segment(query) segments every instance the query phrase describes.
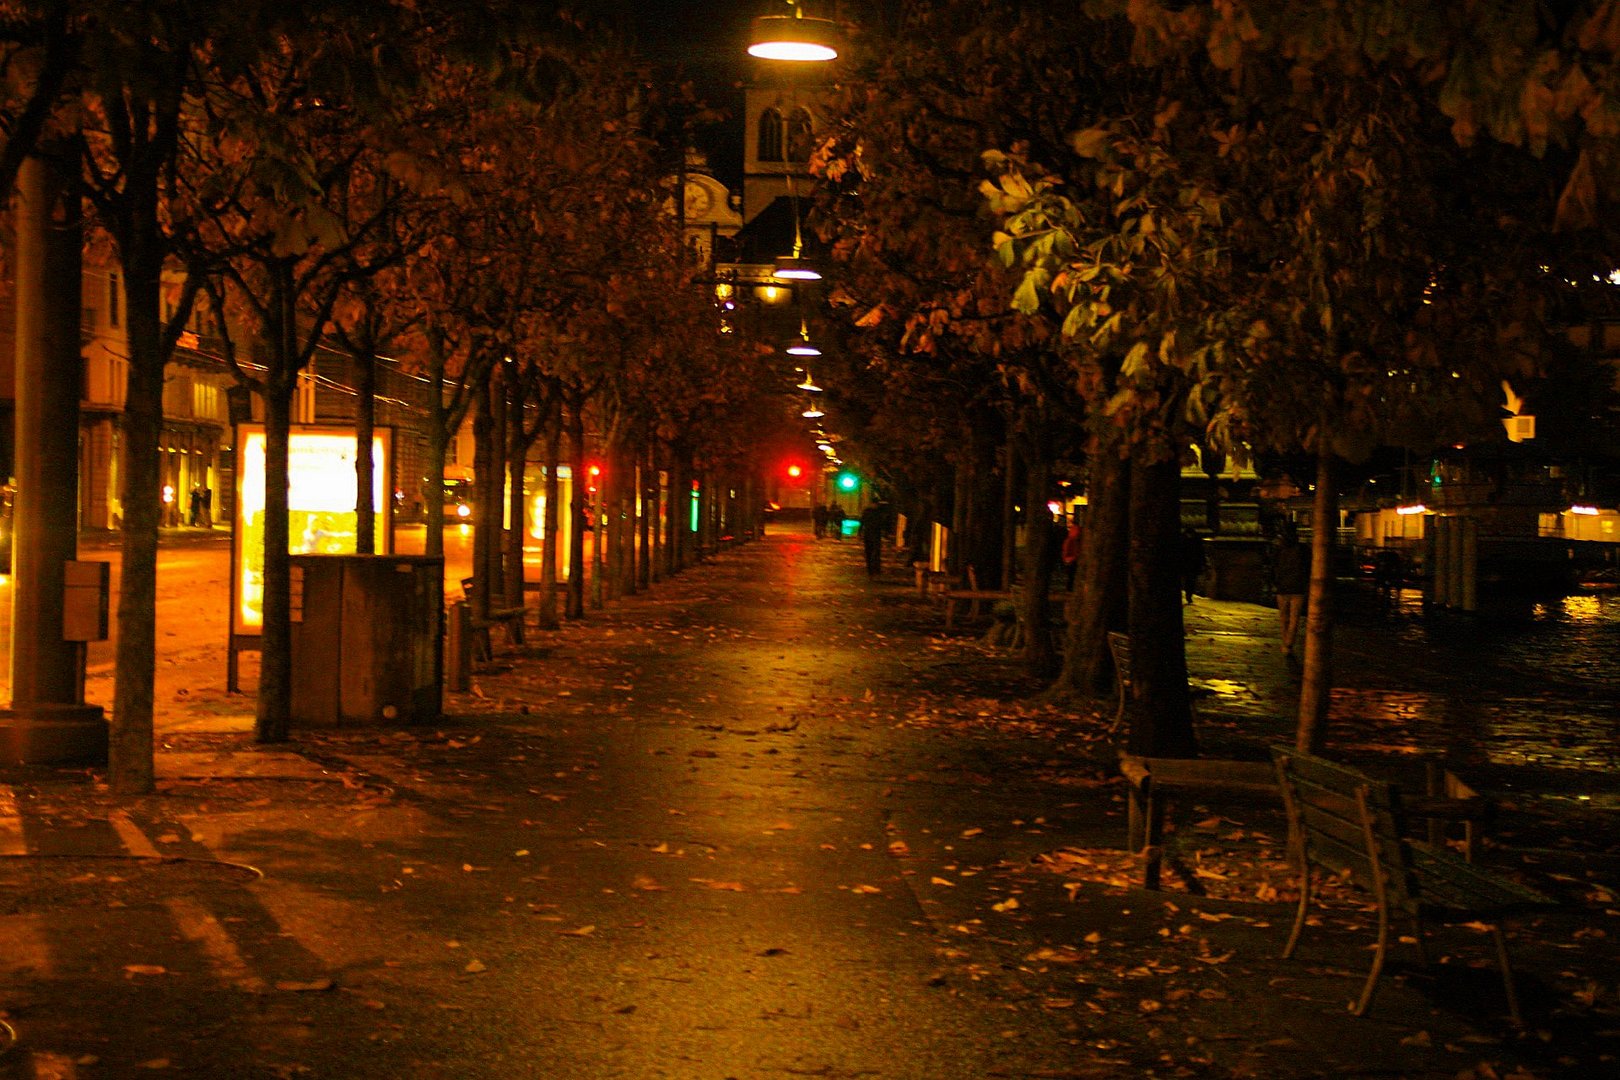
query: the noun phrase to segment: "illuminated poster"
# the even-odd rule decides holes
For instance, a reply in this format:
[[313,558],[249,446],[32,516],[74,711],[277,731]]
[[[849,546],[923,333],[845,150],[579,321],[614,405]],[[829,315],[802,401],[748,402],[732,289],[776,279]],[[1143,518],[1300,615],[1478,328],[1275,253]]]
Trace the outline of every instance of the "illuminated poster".
[[[289,550],[291,554],[354,554],[357,523],[355,484],[356,436],[351,428],[296,426],[290,432],[288,458]],[[233,551],[233,634],[257,636],[262,626],[266,438],[261,424],[244,424],[237,427],[236,476],[237,493]],[[385,555],[392,552],[392,483],[391,430],[377,430],[373,440],[373,505],[375,509],[375,552]]]

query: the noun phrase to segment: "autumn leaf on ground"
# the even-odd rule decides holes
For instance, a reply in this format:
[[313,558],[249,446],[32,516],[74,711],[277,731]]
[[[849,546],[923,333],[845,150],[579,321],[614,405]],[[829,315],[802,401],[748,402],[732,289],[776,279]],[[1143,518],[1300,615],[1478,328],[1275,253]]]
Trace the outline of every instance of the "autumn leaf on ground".
[[594,925],[585,925],[572,930],[558,931],[558,936],[579,937],[587,937],[594,933],[596,928]]
[[138,964],[124,965],[124,972],[133,975],[161,975],[167,973],[167,969],[160,965]]
[[974,827],[965,830],[959,834],[961,839],[968,839],[982,835],[984,831],[982,828]]
[[956,883],[942,877],[936,876],[930,877],[930,883],[937,886],[956,887]]
[[858,894],[877,894],[882,892],[881,888],[864,884],[853,886],[852,891]]
[[707,881],[703,883],[711,890],[724,891],[741,892],[746,891],[745,887],[741,882],[725,881]]
[[1020,906],[1019,901],[1014,897],[1010,897],[1006,900],[992,905],[992,910],[1002,913],[1018,909]]
[[487,970],[487,966],[475,958],[464,966],[464,972],[474,974],[481,973]]
[[649,875],[641,874],[634,877],[632,881],[632,888],[641,891],[665,891],[665,888]]
[[329,978],[318,978],[310,980],[278,980],[274,985],[277,990],[288,992],[324,992],[332,989],[335,983]]

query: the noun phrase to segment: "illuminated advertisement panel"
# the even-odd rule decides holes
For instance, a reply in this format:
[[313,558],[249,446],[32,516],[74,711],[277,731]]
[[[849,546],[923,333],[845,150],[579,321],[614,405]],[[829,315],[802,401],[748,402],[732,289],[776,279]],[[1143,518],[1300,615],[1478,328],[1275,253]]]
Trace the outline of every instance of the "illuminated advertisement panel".
[[[339,426],[325,427],[295,426],[290,433],[288,458],[289,550],[290,554],[339,554],[355,552],[357,521],[355,483],[356,438],[352,429]],[[262,628],[266,437],[262,424],[244,424],[237,427],[236,454],[236,510],[234,523],[232,633],[254,637]],[[378,430],[373,437],[373,505],[375,509],[375,551],[380,554],[392,553],[392,431]]]

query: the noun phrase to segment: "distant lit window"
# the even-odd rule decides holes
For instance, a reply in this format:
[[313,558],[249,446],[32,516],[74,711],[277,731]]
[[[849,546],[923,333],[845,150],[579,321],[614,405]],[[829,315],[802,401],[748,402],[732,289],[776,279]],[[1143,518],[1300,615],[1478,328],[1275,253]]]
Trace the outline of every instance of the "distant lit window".
[[784,160],[784,128],[782,114],[776,108],[767,108],[761,113],[758,128],[758,159],[763,162],[779,162]]

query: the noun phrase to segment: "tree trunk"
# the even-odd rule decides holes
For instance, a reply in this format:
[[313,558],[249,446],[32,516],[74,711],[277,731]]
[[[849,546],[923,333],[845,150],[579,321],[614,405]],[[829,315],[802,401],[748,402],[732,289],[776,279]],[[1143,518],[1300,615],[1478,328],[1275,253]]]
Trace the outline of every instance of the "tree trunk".
[[1132,715],[1128,747],[1131,753],[1147,756],[1194,757],[1198,751],[1192,724],[1188,689],[1179,565],[1180,517],[1178,464],[1173,455],[1162,454],[1163,460],[1148,462],[1133,458],[1130,477],[1129,630],[1132,641],[1136,708]]
[[1059,668],[1059,657],[1049,628],[1051,609],[1049,586],[1058,554],[1048,509],[1051,468],[1042,438],[1032,437],[1025,440],[1029,452],[1024,456],[1026,521],[1025,562],[1021,603],[1025,634],[1024,664],[1027,674],[1039,679],[1051,679]]
[[[524,553],[528,530],[526,475],[526,462],[533,439],[524,429],[525,395],[514,378],[506,398],[506,437],[503,454],[506,479],[506,514],[508,527],[505,536],[504,606],[511,608],[525,606],[525,576]],[[517,626],[520,641],[522,621]]]
[[1000,580],[1010,586],[1016,579],[1016,555],[1017,455],[1014,447],[1010,441],[1002,447],[1003,468],[1001,509],[1002,513],[1001,529],[1002,541],[1002,572]]
[[429,360],[428,382],[429,434],[426,490],[423,494],[426,501],[426,532],[424,550],[427,556],[443,558],[444,503],[443,478],[449,443],[454,435],[451,425],[454,418],[451,410],[445,406],[443,396],[446,363],[444,343],[438,335],[430,332],[428,344]]
[[561,516],[559,504],[561,489],[559,470],[561,463],[562,420],[559,412],[548,418],[545,433],[545,502],[543,516],[544,537],[540,578],[541,586],[538,621],[541,628],[547,630],[556,629],[559,625],[556,584],[559,564],[558,539]]
[[[372,454],[375,425],[376,361],[373,352],[361,350],[352,354],[356,378],[356,406],[355,423],[356,445],[356,553],[361,554],[375,554],[376,508],[373,501],[376,465]],[[385,497],[391,497],[391,492],[385,492]]]
[[128,242],[121,250],[129,353],[122,430],[122,565],[118,603],[114,698],[109,751],[109,783],[115,794],[146,794],[154,790],[153,733],[155,669],[155,603],[160,501],[160,446],[164,376],[163,329],[160,300],[162,256],[157,235],[155,209],[133,209]]
[[[261,743],[283,742],[289,737],[292,664],[291,657],[288,466],[292,389],[296,384],[296,372],[291,378],[280,372],[266,382],[265,409],[265,504],[263,568],[263,622],[261,630],[261,670],[254,737]],[[284,357],[271,361],[279,366],[289,362]]]
[[657,438],[649,432],[644,438],[644,445],[639,466],[641,498],[640,533],[641,557],[638,566],[638,583],[644,591],[660,577],[658,510],[659,504],[658,479],[656,459]]
[[1063,668],[1054,688],[1060,692],[1073,692],[1088,696],[1104,696],[1112,690],[1114,675],[1106,643],[1107,632],[1126,630],[1129,610],[1127,587],[1129,538],[1128,520],[1130,485],[1128,468],[1116,436],[1101,441],[1089,459],[1089,475],[1081,538],[1081,551],[1074,590],[1070,600]]
[[1315,493],[1312,514],[1311,566],[1305,628],[1306,636],[1295,748],[1303,753],[1314,754],[1319,751],[1325,734],[1331,691],[1333,552],[1337,532],[1338,504],[1331,450],[1325,447],[1318,450]]
[[473,422],[475,494],[472,569],[473,587],[469,600],[474,618],[488,619],[492,597],[498,595],[490,573],[493,551],[499,551],[494,539],[500,511],[497,457],[494,448],[494,416],[493,397],[496,391],[494,377],[475,401]]
[[570,566],[567,587],[565,618],[577,620],[584,618],[584,578],[585,572],[584,537],[587,473],[583,410],[582,402],[569,402],[567,410],[567,421],[572,482],[570,546]]
[[512,363],[496,363],[489,381],[486,396],[490,406],[489,481],[488,514],[481,518],[489,527],[488,545],[485,552],[489,588],[488,597],[492,608],[498,606],[506,591],[507,568],[504,564],[506,529],[505,512],[507,440],[506,427],[507,410],[506,403],[512,391]]

